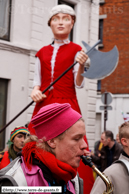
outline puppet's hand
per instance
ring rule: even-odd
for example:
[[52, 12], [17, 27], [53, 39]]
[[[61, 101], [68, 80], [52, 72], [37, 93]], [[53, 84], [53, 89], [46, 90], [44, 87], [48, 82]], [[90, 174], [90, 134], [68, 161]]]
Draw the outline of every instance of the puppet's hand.
[[83, 49], [82, 49], [77, 56], [75, 60], [81, 65], [85, 65], [86, 60], [87, 62], [88, 56], [89, 55], [86, 55]]
[[43, 95], [41, 91], [40, 91], [38, 86], [35, 86], [33, 90], [32, 89], [31, 98], [32, 98], [34, 102], [37, 102], [35, 103], [42, 101], [45, 97], [46, 99], [46, 95], [44, 93]]

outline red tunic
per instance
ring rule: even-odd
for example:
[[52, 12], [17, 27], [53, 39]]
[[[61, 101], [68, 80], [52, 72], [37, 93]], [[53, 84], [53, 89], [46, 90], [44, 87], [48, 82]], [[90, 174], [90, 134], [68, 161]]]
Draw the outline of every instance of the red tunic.
[[[52, 73], [51, 65], [51, 61], [53, 53], [54, 48], [50, 45], [44, 47], [39, 50], [36, 55], [40, 60], [41, 68], [41, 91], [42, 91], [47, 88], [50, 84], [52, 82], [62, 74], [68, 67], [74, 63], [74, 59], [77, 52], [81, 50], [80, 46], [72, 42], [68, 43], [70, 44], [65, 44], [59, 47], [59, 49], [57, 53], [55, 62], [54, 71], [53, 77], [52, 78], [51, 71]], [[38, 112], [41, 107], [52, 103], [67, 103], [71, 104], [71, 107], [78, 112], [81, 113], [80, 110], [77, 99], [76, 94], [74, 82], [73, 68], [72, 68], [60, 79], [55, 83], [51, 89], [50, 89], [45, 93], [47, 97], [41, 102], [36, 104], [33, 114], [33, 116]], [[84, 166], [84, 164], [81, 164], [78, 171], [81, 178], [83, 178], [84, 182], [84, 192], [85, 194], [89, 194], [94, 182], [92, 170], [89, 166]], [[32, 135], [35, 133], [31, 123], [29, 125], [29, 129]], [[86, 141], [87, 143], [87, 138]]]
[[[52, 70], [51, 67], [51, 61], [53, 53], [54, 47], [50, 45], [44, 47], [39, 50], [36, 55], [40, 60], [41, 66], [41, 91], [42, 91], [48, 87], [51, 83], [52, 82], [62, 74], [68, 67], [74, 63], [74, 58], [77, 52], [81, 50], [80, 46], [74, 43], [70, 42], [69, 44], [61, 45], [57, 53], [56, 58], [53, 77], [51, 75]], [[72, 108], [80, 113], [80, 109], [77, 100], [74, 82], [73, 68], [72, 68], [60, 79], [53, 85], [53, 87], [46, 92], [47, 98], [45, 99], [41, 102], [36, 104], [33, 114], [33, 116], [37, 113], [42, 106], [57, 102], [58, 103], [70, 103]]]

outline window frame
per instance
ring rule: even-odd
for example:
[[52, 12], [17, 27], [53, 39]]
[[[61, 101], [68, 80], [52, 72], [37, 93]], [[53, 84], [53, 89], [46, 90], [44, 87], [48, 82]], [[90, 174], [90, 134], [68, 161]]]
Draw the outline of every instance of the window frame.
[[99, 19], [99, 38], [101, 41], [100, 45], [101, 44], [103, 44], [103, 24], [104, 20], [103, 19]]
[[97, 80], [97, 92], [101, 92], [101, 80]]
[[105, 4], [105, 0], [99, 0], [99, 4], [101, 5]]
[[10, 37], [11, 23], [11, 12], [12, 8], [11, 10], [12, 2], [12, 0], [8, 0], [9, 2], [9, 9], [8, 16], [9, 14], [8, 18], [9, 16], [8, 21], [8, 34], [7, 38], [0, 37], [0, 40], [9, 41], [10, 41]]
[[[0, 78], [0, 82], [2, 83], [3, 81], [4, 89], [4, 95], [5, 95], [4, 99], [4, 103], [3, 108], [4, 106], [3, 120], [1, 127], [0, 125], [1, 128], [5, 126], [6, 122], [6, 118], [7, 108], [7, 103], [8, 89], [8, 82], [9, 80], [8, 79]], [[5, 129], [1, 134], [0, 132], [0, 136], [2, 136], [3, 141], [1, 145], [0, 146], [0, 151], [2, 151], [4, 149], [5, 145]]]

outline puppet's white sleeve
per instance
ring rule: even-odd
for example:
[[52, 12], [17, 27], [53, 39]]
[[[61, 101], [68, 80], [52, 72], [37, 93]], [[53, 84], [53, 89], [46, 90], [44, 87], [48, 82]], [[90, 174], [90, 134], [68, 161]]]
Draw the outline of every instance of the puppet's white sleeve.
[[35, 72], [34, 76], [33, 87], [37, 86], [41, 86], [41, 67], [39, 58], [37, 56], [35, 64]]

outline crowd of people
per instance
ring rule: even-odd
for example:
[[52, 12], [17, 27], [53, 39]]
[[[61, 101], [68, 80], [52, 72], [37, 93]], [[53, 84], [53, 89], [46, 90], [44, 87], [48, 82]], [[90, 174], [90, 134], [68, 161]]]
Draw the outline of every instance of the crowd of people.
[[[110, 131], [106, 131], [101, 134], [101, 139], [96, 144], [94, 154], [86, 150], [87, 146], [86, 142], [84, 138], [86, 133], [85, 124], [81, 114], [74, 110], [69, 103], [52, 103], [41, 108], [31, 121], [33, 124], [36, 135], [31, 135], [27, 128], [23, 126], [17, 127], [12, 130], [10, 136], [10, 144], [7, 151], [1, 153], [0, 164], [0, 177], [5, 167], [8, 169], [8, 177], [12, 178], [0, 178], [0, 186], [13, 186], [14, 184], [12, 180], [19, 186], [62, 186], [62, 193], [84, 193], [83, 186], [84, 182], [79, 176], [78, 169], [82, 155], [90, 155], [94, 164], [99, 166], [101, 171], [105, 173], [105, 175], [109, 177], [113, 185], [113, 193], [118, 194], [123, 193], [123, 188], [126, 188], [124, 192], [126, 194], [128, 193], [128, 176], [129, 168], [128, 164], [129, 160], [129, 122], [122, 124], [119, 128], [119, 144], [113, 137], [113, 133]], [[97, 193], [99, 194], [106, 190], [106, 186], [102, 179], [98, 177], [95, 181], [90, 193], [92, 194]], [[19, 167], [14, 167], [15, 162], [19, 162]], [[120, 181], [123, 181], [123, 187], [120, 186]]]
[[[113, 133], [107, 130], [101, 134], [101, 139], [95, 145], [94, 153], [86, 150], [87, 145], [84, 139], [86, 132], [84, 121], [81, 114], [74, 110], [69, 103], [52, 103], [41, 108], [37, 114], [32, 118], [31, 122], [33, 123], [36, 135], [31, 135], [29, 131], [26, 127], [22, 126], [14, 128], [11, 132], [8, 150], [1, 152], [0, 159], [0, 176], [3, 169], [10, 164], [9, 171], [11, 167], [11, 173], [7, 175], [14, 179], [18, 186], [62, 186], [62, 193], [84, 193], [83, 186], [84, 183], [77, 172], [81, 160], [80, 156], [84, 155], [91, 156], [92, 160], [97, 167], [109, 177], [113, 185], [113, 193], [118, 194], [123, 193], [124, 188], [124, 194], [128, 194], [128, 186], [129, 164], [128, 166], [129, 158], [129, 122], [123, 123], [119, 128], [119, 139], [114, 140]], [[98, 176], [90, 192], [92, 194], [97, 193], [99, 194], [106, 190], [106, 186], [103, 180]], [[13, 182], [3, 177], [0, 181], [0, 186], [12, 186]], [[21, 167], [16, 169], [15, 170], [13, 161], [14, 159], [19, 161]], [[12, 174], [12, 170], [16, 172]], [[121, 181], [123, 186], [120, 185]], [[22, 170], [22, 176], [21, 173], [21, 168]]]
[[[52, 44], [45, 46], [38, 51], [36, 55], [34, 86], [31, 96], [36, 103], [36, 105], [32, 116], [31, 121], [27, 127], [22, 126], [14, 128], [11, 132], [8, 149], [0, 153], [0, 186], [9, 186], [13, 185], [22, 186], [61, 186], [63, 194], [91, 194], [100, 194], [104, 192], [105, 188], [105, 183], [98, 177], [95, 181], [94, 179], [92, 170], [89, 166], [85, 166], [81, 160], [81, 155], [90, 156], [92, 160], [99, 170], [109, 176], [114, 186], [113, 194], [120, 194], [122, 193], [127, 194], [129, 190], [128, 178], [129, 172], [129, 124], [125, 123], [120, 126], [118, 135], [115, 141], [112, 131], [107, 130], [102, 133], [100, 140], [96, 142], [94, 152], [90, 152], [86, 136], [85, 124], [81, 114], [76, 95], [75, 86], [79, 88], [84, 87], [84, 79], [81, 75], [84, 71], [84, 67], [89, 68], [90, 64], [88, 57], [80, 46], [68, 40], [71, 31], [76, 20], [76, 16], [74, 10], [70, 7], [66, 5], [56, 5], [50, 12], [48, 23], [53, 33], [54, 38]], [[42, 95], [42, 91], [64, 72], [75, 60], [78, 63], [63, 77], [47, 91]]]
[[[128, 194], [129, 190], [129, 122], [124, 122], [119, 128], [119, 140], [121, 143], [123, 149], [118, 159], [111, 165], [107, 168], [105, 169], [103, 173], [107, 176], [108, 176], [112, 184], [113, 190], [111, 193], [116, 194]], [[106, 186], [103, 180], [99, 177], [96, 180], [91, 192], [91, 194], [99, 194], [104, 192], [105, 190], [106, 192]]]
[[[101, 134], [101, 139], [99, 143], [98, 144], [99, 146], [96, 146], [95, 153], [94, 153], [87, 151], [87, 155], [91, 157], [93, 162], [98, 166], [101, 171], [103, 171], [119, 158], [120, 155], [122, 151], [122, 147], [115, 139], [114, 141], [114, 136], [112, 132], [112, 131], [107, 130]], [[103, 146], [102, 146], [100, 150], [99, 149], [99, 148], [101, 142]]]

